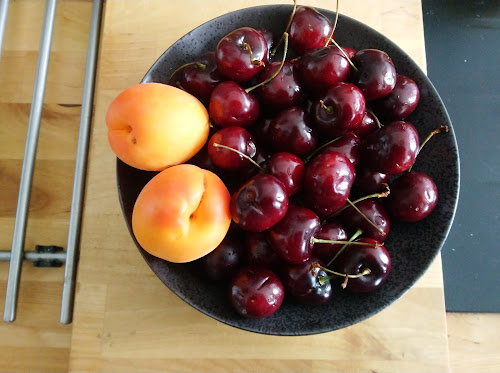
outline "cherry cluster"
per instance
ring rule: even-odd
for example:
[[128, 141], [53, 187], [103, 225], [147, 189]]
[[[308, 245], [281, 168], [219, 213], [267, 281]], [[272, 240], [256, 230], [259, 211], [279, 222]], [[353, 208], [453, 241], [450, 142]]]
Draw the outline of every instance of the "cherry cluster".
[[[213, 124], [211, 136], [206, 146], [189, 162], [217, 173], [225, 183], [232, 195], [230, 209], [234, 223], [223, 242], [213, 252], [198, 261], [211, 280], [229, 283], [230, 302], [238, 313], [246, 317], [267, 317], [279, 308], [286, 293], [299, 302], [318, 305], [329, 300], [336, 285], [354, 292], [370, 292], [379, 288], [392, 270], [390, 256], [383, 244], [389, 232], [391, 218], [407, 221], [420, 221], [433, 210], [437, 201], [437, 187], [429, 176], [410, 170], [421, 147], [417, 130], [406, 118], [416, 109], [419, 99], [419, 88], [411, 78], [398, 74], [388, 53], [375, 49], [356, 50], [340, 46], [333, 40], [337, 19], [333, 23], [316, 9], [306, 6], [295, 7], [279, 41], [270, 31], [246, 27], [238, 28], [221, 39], [215, 50], [177, 69], [169, 81], [194, 95], [207, 106]], [[275, 52], [282, 46], [284, 55], [278, 59]]]

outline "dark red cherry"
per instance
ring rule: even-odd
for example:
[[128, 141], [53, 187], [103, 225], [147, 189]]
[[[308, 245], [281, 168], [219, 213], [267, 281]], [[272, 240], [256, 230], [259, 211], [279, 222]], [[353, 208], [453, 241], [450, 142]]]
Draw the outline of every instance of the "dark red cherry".
[[232, 195], [230, 203], [230, 209], [233, 221], [245, 230], [255, 232], [261, 232], [271, 227], [281, 220], [286, 214], [288, 207], [288, 196], [283, 183], [273, 176], [268, 174], [258, 174], [249, 180], [244, 184]]
[[216, 145], [222, 145], [236, 150], [251, 158], [255, 156], [257, 151], [252, 135], [248, 131], [241, 127], [228, 127], [219, 130], [211, 137], [208, 143], [208, 154], [213, 163], [218, 167], [227, 170], [235, 170], [247, 168], [253, 166], [250, 161], [233, 151]]
[[299, 71], [301, 81], [305, 88], [316, 97], [324, 93], [328, 87], [347, 80], [351, 71], [351, 67], [348, 61], [337, 47], [333, 46], [322, 48], [310, 51], [303, 55], [300, 60]]
[[[285, 108], [298, 104], [301, 99], [302, 91], [295, 65], [288, 60], [285, 61], [281, 70], [272, 80], [265, 84], [260, 86], [256, 89], [256, 93], [259, 98], [262, 105], [274, 111], [279, 111]], [[275, 61], [268, 64], [260, 74], [257, 82], [260, 83], [272, 77], [280, 67], [281, 63], [280, 61]]]
[[396, 70], [392, 61], [386, 52], [376, 49], [364, 49], [356, 52], [351, 60], [358, 70], [353, 72], [353, 81], [362, 91], [366, 100], [369, 101], [381, 98], [386, 96], [394, 89], [396, 82]]
[[233, 276], [246, 262], [246, 251], [244, 246], [242, 240], [232, 236], [226, 236], [222, 242], [211, 252], [201, 259], [203, 268], [205, 273], [210, 280], [219, 281], [226, 280]]
[[258, 101], [253, 94], [246, 92], [243, 88], [233, 81], [227, 81], [219, 84], [212, 93], [209, 105], [209, 112], [212, 119], [216, 124], [222, 127], [236, 126], [247, 127], [251, 125], [257, 120], [260, 111]]
[[[316, 234], [315, 238], [326, 240], [337, 241], [348, 241], [348, 236], [344, 226], [342, 224], [334, 222], [326, 223], [321, 226], [321, 230]], [[314, 243], [312, 255], [325, 263], [329, 263], [336, 255], [343, 245], [342, 244], [320, 243]]]
[[267, 43], [268, 53], [268, 60], [270, 60], [270, 54], [274, 46], [275, 42], [275, 37], [274, 33], [270, 30], [262, 28], [261, 29], [257, 29], [258, 32], [262, 34], [262, 35], [265, 39]]
[[360, 124], [354, 128], [352, 132], [356, 134], [359, 138], [362, 138], [378, 129], [377, 121], [376, 120], [373, 114], [367, 111], [366, 111], [362, 120]]
[[337, 137], [353, 131], [362, 121], [365, 114], [366, 104], [365, 99], [360, 89], [353, 84], [345, 82], [340, 82], [335, 85], [330, 87], [323, 96], [314, 101], [311, 111], [311, 115], [316, 126], [320, 132], [331, 138]]
[[246, 258], [249, 265], [268, 268], [273, 270], [278, 269], [282, 262], [282, 261], [274, 249], [267, 240], [267, 232], [246, 232], [245, 236], [246, 252], [247, 253]]
[[296, 264], [303, 263], [311, 257], [313, 244], [312, 239], [321, 228], [320, 221], [317, 215], [309, 209], [291, 204], [287, 212], [282, 220], [268, 230], [268, 238], [269, 242], [281, 258], [289, 263]]
[[342, 154], [346, 156], [350, 160], [354, 167], [356, 167], [360, 164], [359, 148], [361, 141], [353, 132], [350, 132], [336, 139], [332, 142], [327, 145], [323, 148], [322, 152], [334, 151]]
[[266, 171], [270, 174], [278, 178], [283, 183], [288, 194], [289, 197], [299, 192], [302, 187], [305, 173], [305, 166], [303, 161], [297, 156], [293, 154], [284, 152], [280, 152], [272, 155], [268, 158], [264, 166]]
[[196, 97], [204, 103], [208, 103], [210, 99], [211, 94], [217, 85], [223, 81], [224, 79], [218, 70], [215, 57], [215, 52], [206, 52], [196, 63], [188, 65], [184, 68], [180, 79], [181, 86], [188, 92]]
[[319, 305], [324, 303], [330, 299], [332, 294], [332, 287], [330, 281], [327, 280], [322, 283], [320, 282], [320, 278], [328, 276], [327, 273], [315, 264], [320, 263], [318, 259], [314, 258], [311, 258], [303, 263], [292, 265], [287, 265], [282, 272], [281, 276], [286, 292], [291, 295], [301, 303], [313, 305]]
[[[390, 227], [390, 219], [389, 214], [386, 210], [383, 205], [378, 199], [373, 198], [360, 201], [355, 205], [362, 214], [361, 214], [352, 207], [347, 208], [342, 214], [340, 218], [347, 228], [354, 232], [359, 229], [363, 230], [361, 236], [371, 238], [379, 242], [383, 242], [386, 240]], [[366, 219], [370, 219], [369, 223]]]
[[262, 34], [253, 28], [247, 27], [243, 27], [233, 31], [221, 39], [216, 48], [216, 58], [218, 69], [225, 77], [236, 82], [242, 82], [247, 81], [253, 77], [262, 70], [267, 62], [268, 56], [268, 48], [266, 40]]
[[288, 152], [296, 155], [299, 157], [303, 157], [309, 154], [316, 148], [317, 140], [315, 134], [310, 126], [308, 114], [302, 108], [294, 106], [280, 112], [272, 121], [269, 128], [270, 139], [272, 147], [275, 152]]
[[385, 186], [389, 183], [390, 177], [388, 174], [380, 173], [364, 167], [362, 167], [356, 170], [356, 178], [351, 189], [351, 194], [358, 196], [363, 196], [370, 195], [376, 193], [380, 193], [384, 192], [388, 188]]
[[361, 159], [364, 165], [369, 168], [378, 172], [388, 174], [397, 174], [407, 170], [414, 162], [419, 149], [419, 137], [415, 128], [411, 123], [402, 121], [396, 121], [388, 124], [367, 136], [360, 148]]
[[436, 206], [438, 197], [438, 190], [433, 180], [425, 173], [412, 171], [403, 174], [390, 184], [391, 191], [386, 201], [388, 210], [393, 217], [403, 221], [413, 222], [421, 220], [429, 215]]
[[258, 267], [245, 267], [238, 272], [233, 278], [230, 284], [229, 291], [229, 296], [230, 302], [238, 314], [248, 318], [263, 318], [269, 316], [277, 311], [280, 307], [283, 301], [285, 292], [282, 282], [276, 274], [269, 269]]
[[294, 49], [297, 54], [302, 55], [309, 50], [318, 48], [322, 48], [327, 45], [332, 32], [333, 25], [329, 19], [312, 7], [304, 6], [299, 6], [297, 8], [290, 26], [289, 35], [290, 46]]
[[248, 130], [252, 133], [259, 146], [259, 148], [263, 148], [267, 150], [271, 149], [271, 144], [269, 131], [270, 125], [272, 121], [273, 117], [260, 117]]
[[[348, 278], [346, 289], [355, 292], [370, 292], [379, 288], [385, 281], [391, 270], [391, 262], [389, 254], [384, 246], [371, 246], [349, 245], [341, 255], [335, 260], [334, 265], [335, 270], [341, 273], [352, 275], [361, 275], [366, 269], [371, 273], [355, 278]], [[377, 245], [378, 242], [369, 238], [363, 238], [358, 241]]]
[[381, 99], [374, 102], [374, 109], [379, 117], [389, 121], [403, 120], [411, 114], [416, 108], [419, 102], [420, 94], [417, 84], [411, 79], [405, 76], [398, 74], [396, 78], [396, 84], [393, 90], [388, 95]]
[[355, 178], [355, 170], [353, 165], [345, 155], [335, 152], [326, 152], [317, 156], [311, 161], [307, 167], [304, 182], [304, 191], [306, 201], [313, 211], [321, 217], [328, 216], [345, 205], [353, 182]]

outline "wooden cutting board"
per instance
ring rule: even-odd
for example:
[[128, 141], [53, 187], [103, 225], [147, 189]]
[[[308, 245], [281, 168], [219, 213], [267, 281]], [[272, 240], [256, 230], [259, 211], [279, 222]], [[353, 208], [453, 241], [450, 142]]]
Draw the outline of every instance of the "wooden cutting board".
[[[138, 0], [134, 1], [108, 0], [105, 8], [88, 174], [70, 361], [70, 371], [173, 371], [177, 372], [198, 371], [347, 371], [408, 372], [421, 371], [438, 372], [449, 371], [449, 360], [441, 265], [439, 257], [413, 289], [386, 310], [363, 322], [343, 330], [311, 336], [297, 337], [265, 336], [236, 329], [220, 323], [191, 308], [172, 293], [155, 277], [138, 252], [128, 232], [119, 206], [115, 174], [115, 157], [108, 146], [104, 118], [109, 103], [122, 90], [138, 82], [160, 54], [181, 36], [203, 22], [233, 10], [250, 6], [277, 3], [263, 0]], [[365, 23], [381, 32], [397, 43], [425, 70], [425, 55], [421, 3], [416, 0], [350, 0], [340, 2], [340, 12]], [[300, 3], [334, 10], [335, 0], [300, 1]]]

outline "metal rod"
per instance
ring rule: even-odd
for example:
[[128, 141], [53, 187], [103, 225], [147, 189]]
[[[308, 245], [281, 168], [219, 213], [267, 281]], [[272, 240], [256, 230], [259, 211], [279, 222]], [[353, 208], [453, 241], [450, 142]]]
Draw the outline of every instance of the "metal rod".
[[3, 41], [4, 37], [7, 20], [7, 17], [10, 0], [0, 0], [0, 60], [1, 58]]
[[46, 5], [45, 16], [42, 31], [39, 54], [29, 121], [21, 178], [11, 252], [11, 257], [8, 276], [4, 314], [4, 321], [11, 322], [15, 321], [21, 267], [23, 259], [23, 252], [27, 222], [28, 211], [36, 152], [44, 97], [50, 51], [55, 14], [57, 0], [47, 0]]
[[[66, 252], [48, 253], [40, 253], [33, 251], [24, 251], [23, 259], [33, 262], [39, 260], [55, 260], [63, 262], [66, 260]], [[9, 261], [11, 258], [11, 250], [4, 251], [3, 249], [0, 253], [0, 261]]]
[[73, 191], [69, 226], [67, 247], [66, 252], [67, 254], [63, 287], [60, 321], [61, 324], [69, 324], [72, 320], [76, 272], [76, 268], [79, 250], [79, 245], [84, 192], [91, 119], [93, 106], [94, 91], [101, 21], [103, 2], [102, 0], [94, 0], [92, 11], [86, 65], [86, 72], [84, 81], [83, 96], [80, 121], [79, 135], [76, 158]]

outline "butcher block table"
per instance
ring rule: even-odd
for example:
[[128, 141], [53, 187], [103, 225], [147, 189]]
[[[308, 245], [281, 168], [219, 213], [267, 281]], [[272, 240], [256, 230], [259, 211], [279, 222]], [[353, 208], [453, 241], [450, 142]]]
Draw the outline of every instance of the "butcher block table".
[[[40, 316], [43, 311], [58, 311], [59, 287], [54, 285], [62, 272], [39, 272], [25, 267], [23, 281], [29, 281], [21, 290], [18, 321], [0, 328], [0, 371], [136, 372], [154, 371], [161, 372], [311, 372], [335, 371], [348, 372], [450, 372], [450, 340], [455, 344], [455, 360], [460, 361], [464, 351], [477, 352], [490, 345], [485, 341], [499, 343], [494, 328], [483, 338], [475, 332], [476, 325], [498, 325], [498, 317], [486, 320], [479, 315], [463, 319], [458, 316], [449, 318], [457, 331], [448, 336], [441, 264], [439, 255], [427, 272], [409, 292], [384, 311], [352, 327], [324, 334], [296, 337], [268, 336], [245, 331], [225, 325], [195, 310], [172, 293], [151, 271], [136, 248], [127, 228], [119, 204], [115, 174], [116, 158], [108, 144], [104, 118], [108, 106], [114, 97], [124, 89], [139, 82], [148, 69], [163, 52], [180, 37], [205, 21], [239, 8], [284, 2], [258, 0], [106, 0], [104, 9], [87, 177], [73, 323], [69, 326], [54, 326], [46, 320], [58, 318], [56, 314]], [[365, 23], [384, 34], [400, 46], [425, 70], [425, 54], [421, 4], [419, 0], [340, 0], [340, 12]], [[65, 89], [58, 95], [49, 90], [45, 109], [52, 113], [51, 122], [77, 121], [79, 97], [70, 79], [82, 75], [82, 65], [70, 59], [72, 73], [65, 74]], [[51, 233], [68, 216], [66, 204], [55, 204], [51, 224], [41, 223], [35, 209], [35, 223], [28, 227], [47, 240], [63, 241], [64, 237]], [[60, 2], [63, 30], [70, 30], [72, 26], [85, 31], [87, 26], [72, 22], [81, 14], [88, 17], [90, 8], [88, 1]], [[2, 93], [2, 111], [25, 118], [29, 109], [29, 89], [23, 86], [25, 90], [9, 97]], [[39, 158], [51, 160], [41, 164], [50, 172], [52, 165], [64, 166], [57, 175], [62, 180], [64, 175], [72, 175], [71, 160], [64, 148], [43, 153]], [[66, 32], [55, 41], [52, 63], [62, 64], [61, 59], [79, 54], [63, 52], [71, 49], [71, 40], [85, 40], [81, 34]], [[467, 360], [468, 365], [451, 364], [452, 370], [496, 371], [482, 359], [472, 357]], [[42, 188], [38, 195], [50, 197], [40, 202], [40, 210], [68, 193], [57, 189]], [[334, 10], [335, 0], [315, 0], [298, 3]], [[14, 4], [14, 14], [20, 6], [38, 15], [36, 1]], [[43, 304], [42, 311], [36, 311], [37, 322], [29, 321], [27, 309], [38, 303]], [[15, 204], [2, 210], [2, 220], [11, 225]], [[49, 136], [63, 138], [66, 134], [49, 127]], [[8, 241], [8, 226], [2, 232], [3, 245]], [[15, 188], [11, 188], [9, 200], [15, 199]], [[12, 54], [8, 52], [5, 61], [13, 61]], [[78, 61], [84, 60], [84, 54], [80, 52]], [[6, 266], [0, 266], [1, 273], [5, 273]], [[10, 62], [5, 71], [17, 63]], [[1, 81], [9, 83], [10, 76]], [[37, 240], [30, 237], [30, 245]], [[10, 145], [2, 139], [4, 147]]]
[[[150, 1], [107, 1], [106, 5], [101, 43], [93, 128], [90, 153], [75, 310], [69, 367], [69, 371], [271, 371], [275, 372], [306, 371], [448, 371], [449, 363], [441, 265], [439, 258], [414, 288], [392, 306], [371, 319], [349, 328], [325, 334], [300, 337], [267, 336], [236, 329], [214, 320], [187, 305], [160, 282], [142, 259], [127, 230], [118, 200], [115, 173], [116, 160], [108, 145], [104, 117], [111, 100], [122, 90], [138, 82], [161, 53], [180, 37], [202, 23], [230, 11], [250, 6], [274, 3], [270, 1], [217, 1]], [[419, 1], [351, 1], [341, 1], [340, 11], [375, 28], [396, 42], [425, 70], [425, 57], [421, 5]], [[336, 1], [306, 1], [308, 5], [332, 9]]]

